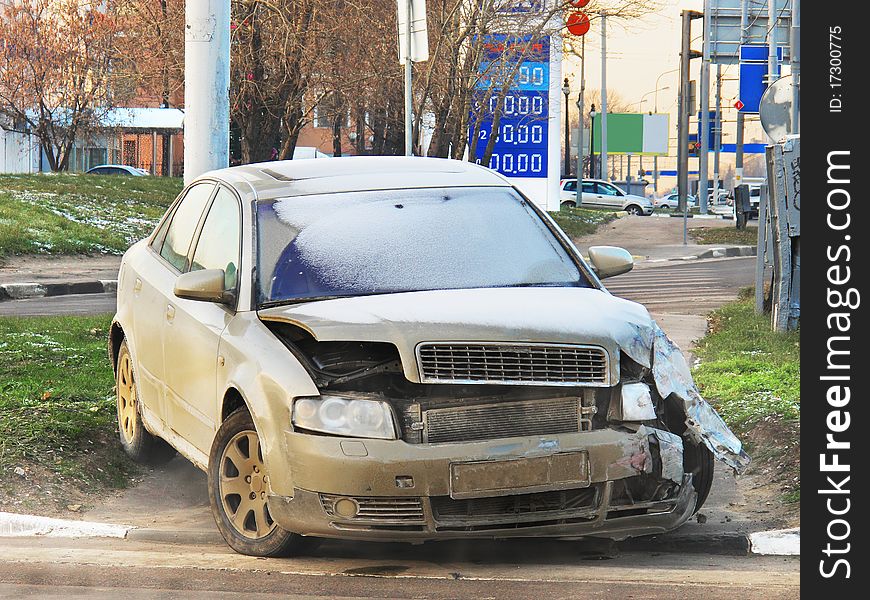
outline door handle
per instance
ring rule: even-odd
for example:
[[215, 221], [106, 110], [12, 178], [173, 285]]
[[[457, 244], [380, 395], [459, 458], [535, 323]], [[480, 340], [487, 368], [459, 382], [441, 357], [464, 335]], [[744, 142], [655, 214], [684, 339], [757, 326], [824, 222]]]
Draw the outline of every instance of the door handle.
[[138, 276], [135, 280], [134, 285], [134, 292], [140, 292], [142, 287], [142, 281]]
[[176, 310], [174, 306], [170, 304], [171, 305], [167, 305], [166, 312], [166, 319], [171, 322], [174, 319]]

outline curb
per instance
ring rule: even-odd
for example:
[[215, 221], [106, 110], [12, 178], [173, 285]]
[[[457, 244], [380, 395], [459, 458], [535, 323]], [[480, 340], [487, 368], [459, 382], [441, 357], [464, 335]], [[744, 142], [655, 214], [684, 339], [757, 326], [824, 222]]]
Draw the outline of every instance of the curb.
[[721, 258], [728, 257], [734, 257], [757, 256], [757, 246], [736, 246], [732, 247], [713, 248], [708, 250], [697, 256], [697, 259]]
[[751, 549], [753, 553], [763, 555], [786, 556], [800, 556], [800, 528], [757, 532], [750, 535]]
[[751, 548], [750, 536], [740, 533], [728, 533], [682, 534], [675, 532], [668, 534], [630, 538], [619, 543], [618, 547], [624, 551], [700, 554], [746, 556], [750, 554]]
[[78, 281], [43, 283], [29, 282], [0, 284], [0, 301], [15, 300], [78, 294], [113, 293], [117, 291], [117, 280], [90, 280], [88, 281]]
[[60, 519], [13, 513], [0, 512], [0, 537], [14, 537], [37, 536], [78, 538], [95, 537], [125, 538], [132, 527], [127, 526]]
[[649, 264], [661, 264], [671, 262], [676, 262], [739, 257], [744, 257], [757, 256], [757, 246], [735, 246], [731, 247], [712, 248], [705, 251], [700, 254], [669, 258], [665, 258], [642, 261]]

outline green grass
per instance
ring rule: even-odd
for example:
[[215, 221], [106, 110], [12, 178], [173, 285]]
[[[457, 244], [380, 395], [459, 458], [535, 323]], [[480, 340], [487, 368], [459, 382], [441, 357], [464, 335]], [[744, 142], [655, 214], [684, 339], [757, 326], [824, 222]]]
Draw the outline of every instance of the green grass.
[[725, 244], [736, 245], [756, 245], [758, 237], [758, 228], [754, 226], [747, 226], [745, 229], [739, 230], [734, 227], [723, 227], [711, 228], [709, 227], [689, 229], [689, 235], [693, 238], [696, 243], [703, 245]]
[[558, 212], [551, 212], [550, 214], [562, 230], [571, 237], [579, 237], [594, 233], [600, 225], [613, 221], [617, 217], [613, 211], [606, 211], [593, 209], [575, 208], [570, 208], [564, 207]]
[[0, 318], [0, 483], [9, 484], [15, 468], [24, 465], [62, 476], [81, 489], [123, 487], [137, 468], [125, 456], [118, 441], [112, 372], [106, 348], [110, 316], [96, 317], [65, 317]]
[[74, 174], [37, 174], [33, 175], [0, 175], [0, 257], [13, 254], [121, 254], [134, 242], [148, 234], [182, 188], [182, 182], [180, 178], [101, 176]]
[[769, 315], [757, 315], [754, 310], [754, 302], [744, 293], [739, 301], [726, 305], [711, 315], [711, 331], [699, 342], [695, 355], [702, 360], [694, 370], [694, 377], [703, 395], [713, 402], [718, 412], [735, 431], [744, 432], [763, 419], [779, 420], [786, 423], [798, 422], [800, 415], [800, 332], [775, 332], [771, 330]]

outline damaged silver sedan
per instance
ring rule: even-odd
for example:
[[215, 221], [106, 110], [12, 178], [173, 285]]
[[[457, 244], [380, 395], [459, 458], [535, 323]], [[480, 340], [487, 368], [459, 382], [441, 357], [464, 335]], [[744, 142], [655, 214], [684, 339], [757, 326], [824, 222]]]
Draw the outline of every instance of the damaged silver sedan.
[[136, 244], [125, 255], [119, 276], [118, 309], [109, 340], [117, 378], [119, 429], [124, 449], [138, 461], [160, 462], [178, 451], [208, 473], [210, 499], [218, 529], [231, 547], [247, 555], [270, 556], [303, 551], [310, 539], [406, 540], [534, 536], [623, 538], [674, 530], [700, 508], [711, 489], [714, 458], [739, 471], [750, 461], [739, 441], [699, 394], [683, 356], [641, 305], [611, 296], [600, 280], [630, 270], [633, 261], [624, 249], [593, 247], [588, 264], [552, 220], [498, 174], [465, 162], [412, 158], [357, 158], [348, 160], [275, 162], [207, 173], [185, 189], [150, 238]]

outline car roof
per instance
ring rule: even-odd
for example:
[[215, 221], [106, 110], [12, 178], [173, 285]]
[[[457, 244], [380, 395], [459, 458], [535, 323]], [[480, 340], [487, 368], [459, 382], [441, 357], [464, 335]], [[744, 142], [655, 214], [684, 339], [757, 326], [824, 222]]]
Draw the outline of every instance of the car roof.
[[88, 171], [99, 168], [117, 168], [127, 170], [136, 170], [135, 168], [126, 165], [114, 164], [100, 164], [102, 165], [97, 165], [88, 169]]
[[456, 160], [413, 157], [349, 157], [324, 159], [303, 159], [258, 163], [222, 169], [204, 174], [202, 178], [214, 178], [239, 187], [247, 185], [254, 191], [258, 200], [268, 200], [283, 197], [352, 191], [444, 187], [490, 186], [507, 187], [511, 185], [505, 178], [493, 171], [469, 162]]

